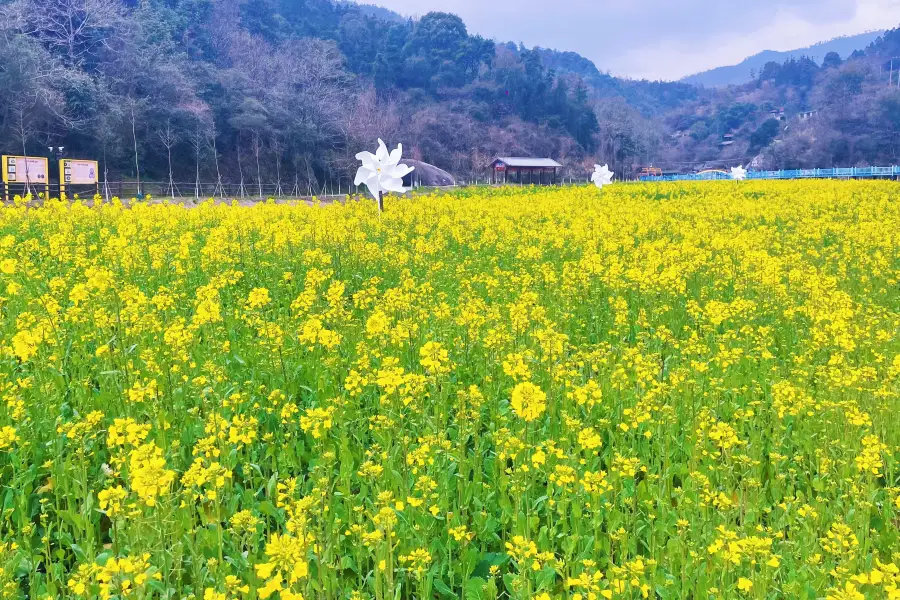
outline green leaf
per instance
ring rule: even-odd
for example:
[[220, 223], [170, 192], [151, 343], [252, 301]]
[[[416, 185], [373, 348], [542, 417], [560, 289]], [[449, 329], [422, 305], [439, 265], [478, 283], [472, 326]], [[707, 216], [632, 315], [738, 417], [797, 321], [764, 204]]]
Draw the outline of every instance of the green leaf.
[[516, 592], [515, 587], [516, 576], [512, 574], [508, 573], [503, 575], [503, 581], [506, 589], [510, 597], [515, 597]]
[[267, 500], [260, 502], [257, 508], [262, 513], [267, 516], [274, 517], [278, 516], [279, 513], [277, 509], [270, 501]]
[[485, 600], [484, 591], [485, 581], [480, 578], [473, 578], [466, 582], [464, 589], [464, 600]]
[[435, 579], [433, 582], [434, 587], [438, 593], [439, 593], [443, 596], [450, 598], [456, 598], [457, 596], [450, 587], [446, 585], [443, 581], [439, 579]]
[[76, 558], [78, 563], [85, 562], [88, 560], [87, 556], [83, 548], [77, 544], [73, 543], [69, 545], [70, 550], [72, 551]]
[[505, 554], [499, 553], [487, 553], [482, 556], [482, 560], [477, 565], [472, 573], [473, 577], [479, 577], [487, 579], [490, 575], [490, 567], [495, 566], [499, 567], [507, 563], [509, 557]]
[[57, 513], [63, 520], [72, 525], [79, 530], [83, 530], [85, 526], [85, 522], [84, 518], [80, 515], [70, 510], [59, 510]]

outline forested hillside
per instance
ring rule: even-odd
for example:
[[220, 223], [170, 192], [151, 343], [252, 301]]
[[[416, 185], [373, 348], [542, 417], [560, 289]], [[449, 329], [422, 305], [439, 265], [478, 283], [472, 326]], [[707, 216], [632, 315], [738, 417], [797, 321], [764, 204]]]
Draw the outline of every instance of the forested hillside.
[[46, 146], [64, 145], [71, 156], [99, 158], [109, 165], [110, 177], [168, 179], [170, 170], [177, 181], [229, 179], [258, 182], [309, 180], [313, 189], [321, 181], [349, 175], [355, 151], [373, 146], [376, 137], [405, 142], [411, 155], [465, 175], [497, 153], [581, 156], [596, 151], [599, 128], [587, 86], [575, 77], [559, 77], [545, 67], [536, 51], [509, 52], [480, 37], [469, 35], [463, 22], [452, 14], [430, 13], [414, 24], [378, 8], [320, 0], [149, 0], [133, 5], [114, 0], [16, 0], [2, 5], [0, 54], [0, 143], [4, 152], [46, 154]]
[[740, 163], [769, 168], [802, 168], [844, 166], [891, 165], [900, 162], [900, 74], [891, 70], [891, 58], [900, 55], [900, 28], [886, 32], [865, 50], [854, 52], [845, 62], [835, 53], [827, 54], [821, 65], [808, 58], [790, 59], [783, 63], [768, 62], [753, 82], [743, 86], [733, 86], [719, 92], [711, 99], [687, 103], [663, 117], [669, 138], [657, 160], [664, 164], [677, 164], [687, 160], [714, 166]]
[[[900, 93], [887, 87], [886, 57], [900, 55], [897, 32], [891, 32], [847, 63], [832, 60], [824, 67], [807, 60], [767, 65], [756, 82], [737, 88], [706, 90], [681, 83], [634, 81], [611, 77], [579, 54], [492, 42], [471, 33], [456, 15], [432, 12], [414, 22], [378, 7], [317, 0], [0, 0], [0, 148], [5, 153], [48, 155], [47, 146], [65, 146], [68, 156], [99, 159], [110, 179], [243, 183], [249, 194], [264, 184], [305, 190], [351, 178], [357, 150], [372, 147], [377, 136], [405, 144], [408, 156], [430, 162], [468, 180], [496, 154], [553, 156], [568, 166], [566, 175], [581, 177], [595, 160], [611, 163], [622, 176], [652, 162], [687, 169], [699, 164], [756, 160], [785, 165], [896, 161], [900, 119]], [[817, 108], [817, 117], [799, 122], [798, 114]]]

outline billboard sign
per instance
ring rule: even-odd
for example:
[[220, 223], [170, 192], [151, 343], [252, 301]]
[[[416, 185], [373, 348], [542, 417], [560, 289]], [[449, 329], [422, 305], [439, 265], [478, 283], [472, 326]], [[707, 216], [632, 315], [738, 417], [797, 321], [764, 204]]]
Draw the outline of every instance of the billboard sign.
[[12, 156], [2, 155], [2, 179], [4, 183], [25, 183], [46, 185], [49, 184], [48, 173], [48, 159], [39, 157]]
[[93, 185], [98, 183], [98, 165], [97, 161], [88, 160], [62, 159], [60, 165], [61, 180], [63, 184], [80, 185]]

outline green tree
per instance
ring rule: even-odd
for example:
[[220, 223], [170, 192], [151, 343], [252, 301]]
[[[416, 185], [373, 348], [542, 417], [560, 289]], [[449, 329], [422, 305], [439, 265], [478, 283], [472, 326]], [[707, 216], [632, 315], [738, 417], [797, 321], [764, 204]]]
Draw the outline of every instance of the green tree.
[[749, 154], [755, 154], [770, 145], [778, 135], [781, 129], [781, 123], [776, 119], [768, 119], [750, 135], [750, 143]]
[[823, 61], [823, 68], [835, 68], [840, 66], [843, 62], [840, 56], [837, 52], [832, 51], [826, 54]]
[[893, 90], [881, 97], [878, 104], [878, 121], [881, 125], [878, 131], [883, 152], [888, 156], [894, 165], [900, 160], [900, 92]]

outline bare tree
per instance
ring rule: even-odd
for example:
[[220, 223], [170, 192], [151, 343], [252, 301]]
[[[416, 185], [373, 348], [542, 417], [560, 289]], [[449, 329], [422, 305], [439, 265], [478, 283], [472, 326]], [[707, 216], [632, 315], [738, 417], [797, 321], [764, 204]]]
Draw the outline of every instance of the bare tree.
[[274, 155], [276, 171], [276, 196], [280, 197], [284, 195], [283, 193], [281, 175], [281, 167], [283, 159], [284, 148], [285, 146], [277, 134], [270, 139], [270, 146]]
[[102, 149], [103, 175], [103, 194], [106, 201], [110, 202], [110, 192], [108, 176], [109, 175], [108, 166], [107, 150], [111, 137], [111, 132], [108, 127], [101, 125], [98, 129], [97, 135], [100, 140]]
[[219, 197], [224, 196], [224, 190], [221, 173], [219, 155], [217, 148], [217, 134], [214, 123], [208, 133], [207, 142], [208, 148], [212, 153], [214, 160], [216, 175], [216, 186], [213, 195]]
[[12, 3], [4, 16], [8, 19], [13, 18], [20, 31], [37, 39], [52, 52], [62, 57], [67, 65], [79, 68], [109, 45], [119, 34], [124, 8], [121, 0], [54, 0], [50, 2], [43, 0], [18, 0]]
[[[68, 122], [65, 118], [64, 100], [51, 88], [39, 85], [34, 87], [18, 91], [8, 104], [9, 120], [12, 126], [12, 136], [17, 142], [22, 151], [23, 156], [28, 156], [28, 145], [40, 132], [51, 137], [50, 128], [55, 126], [66, 129]], [[25, 161], [25, 179], [26, 193], [31, 193], [31, 174], [29, 170], [28, 161]]]
[[160, 141], [165, 148], [167, 153], [168, 169], [168, 185], [170, 197], [174, 200], [175, 196], [175, 190], [173, 174], [172, 157], [172, 149], [178, 142], [178, 137], [177, 132], [170, 119], [167, 119], [164, 124], [157, 132]]
[[[14, 115], [14, 122], [13, 133], [22, 149], [22, 156], [28, 156], [27, 147], [28, 141], [31, 139], [35, 132], [32, 126], [30, 111], [31, 106], [24, 100], [14, 103], [12, 111]], [[28, 160], [25, 160], [25, 190], [26, 194], [31, 194], [31, 174], [29, 173]]]
[[346, 112], [337, 124], [342, 135], [345, 154], [342, 166], [346, 171], [351, 172], [356, 163], [355, 154], [361, 150], [372, 146], [379, 137], [389, 141], [397, 136], [400, 126], [400, 122], [398, 106], [394, 100], [380, 100], [374, 87], [368, 87], [356, 96], [355, 102], [348, 106]]
[[292, 159], [292, 163], [294, 171], [294, 184], [291, 193], [292, 196], [297, 197], [302, 195], [301, 190], [300, 192], [299, 178], [300, 158], [299, 154], [295, 152]]
[[195, 161], [195, 183], [194, 196], [195, 200], [199, 201], [201, 193], [200, 184], [200, 167], [202, 154], [207, 145], [207, 134], [203, 129], [200, 121], [195, 122], [195, 126], [190, 137], [190, 143], [193, 150]]
[[459, 150], [452, 153], [452, 170], [455, 175], [459, 175], [470, 171], [469, 158], [469, 153]]
[[139, 111], [144, 101], [133, 98], [127, 98], [126, 103], [133, 144], [134, 160], [136, 172], [137, 192], [138, 197], [142, 196], [141, 176], [139, 154], [139, 146], [137, 132], [137, 124]]
[[212, 9], [209, 21], [205, 28], [208, 33], [208, 38], [215, 56], [228, 57], [230, 53], [233, 41], [240, 36], [241, 7], [247, 0], [218, 0], [210, 5]]
[[243, 171], [242, 162], [242, 149], [240, 141], [240, 134], [238, 134], [236, 148], [235, 147], [237, 160], [239, 175], [239, 192], [242, 199], [246, 196], [246, 191]]
[[477, 185], [479, 178], [479, 176], [488, 164], [492, 157], [491, 157], [480, 149], [476, 147], [471, 153], [470, 163], [472, 168], [471, 174], [471, 178]]
[[[7, 138], [16, 142], [23, 155], [27, 155], [29, 144], [42, 134], [49, 139], [72, 126], [73, 122], [68, 113], [65, 98], [58, 85], [67, 77], [66, 69], [35, 40], [16, 34], [11, 22], [1, 22], [0, 27], [0, 126], [0, 132]], [[10, 6], [0, 7], [0, 19], [16, 18]], [[26, 192], [30, 192], [32, 175], [26, 160], [25, 171]]]
[[652, 124], [635, 109], [627, 104], [623, 98], [604, 98], [594, 102], [594, 110], [600, 125], [600, 131], [597, 136], [599, 157], [603, 163], [607, 163], [621, 179], [625, 179], [642, 162], [651, 161], [659, 144], [657, 127]]
[[256, 166], [258, 189], [260, 199], [264, 198], [261, 176], [260, 158], [261, 146], [260, 136], [258, 131], [252, 131], [252, 147], [256, 162]]
[[199, 200], [201, 195], [200, 175], [202, 158], [209, 145], [209, 138], [214, 129], [213, 121], [210, 112], [209, 106], [201, 100], [196, 99], [179, 107], [189, 119], [194, 123], [188, 140], [193, 151], [195, 166], [195, 179], [194, 194], [195, 200]]
[[563, 166], [559, 174], [561, 182], [564, 183], [567, 177], [570, 181], [573, 177], [574, 173], [571, 166], [572, 159], [578, 155], [578, 150], [577, 143], [574, 139], [567, 137], [560, 138], [557, 155], [559, 161]]
[[270, 149], [276, 157], [273, 181], [276, 194], [284, 191], [282, 167], [285, 152], [305, 156], [308, 188], [312, 187], [313, 173], [325, 170], [327, 160], [343, 147], [338, 125], [348, 99], [346, 76], [343, 69], [342, 57], [334, 43], [321, 40], [301, 40], [276, 46], [244, 33], [234, 34], [228, 43], [228, 58], [231, 64], [230, 78], [245, 91], [245, 96], [228, 122], [249, 142], [248, 147], [256, 162], [257, 190], [263, 196], [263, 168], [269, 164], [262, 155], [264, 149]]
[[307, 176], [307, 180], [308, 196], [313, 196], [313, 190], [316, 185], [316, 180], [315, 176], [310, 167], [309, 155], [304, 155], [304, 159], [306, 167]]

